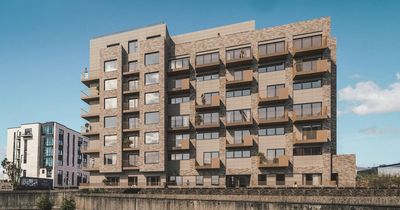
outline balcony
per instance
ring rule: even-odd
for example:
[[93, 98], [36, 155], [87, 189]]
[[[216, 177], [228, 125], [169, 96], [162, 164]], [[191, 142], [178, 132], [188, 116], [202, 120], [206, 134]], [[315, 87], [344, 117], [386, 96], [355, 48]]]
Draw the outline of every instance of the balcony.
[[310, 144], [321, 143], [325, 143], [329, 141], [329, 130], [305, 130], [307, 131], [302, 131], [301, 136], [299, 139], [297, 135], [295, 135], [293, 144], [297, 145], [298, 144]]
[[197, 115], [195, 121], [195, 126], [196, 130], [207, 129], [212, 129], [219, 128], [220, 126], [220, 121], [219, 119], [215, 119], [209, 122], [204, 122], [201, 116]]
[[81, 153], [89, 154], [92, 153], [99, 153], [101, 149], [102, 145], [101, 147], [100, 140], [90, 140], [92, 141], [88, 141], [87, 144], [83, 144], [81, 148]]
[[136, 140], [132, 140], [126, 139], [123, 141], [123, 151], [135, 151], [139, 150], [138, 137]]
[[220, 97], [219, 95], [215, 95], [211, 97], [211, 101], [208, 101], [208, 102], [204, 100], [203, 99], [201, 104], [198, 104], [196, 101], [196, 107], [195, 105], [196, 110], [205, 110], [216, 109], [220, 107]]
[[123, 65], [123, 74], [124, 76], [135, 75], [139, 75], [140, 72], [138, 66], [137, 67], [138, 63], [136, 61], [136, 67], [131, 66], [130, 68], [129, 64], [127, 65]]
[[138, 161], [123, 160], [122, 163], [123, 170], [139, 170]]
[[229, 50], [226, 51], [226, 66], [229, 67], [233, 67], [243, 65], [251, 65], [253, 58], [252, 54], [251, 47], [246, 47], [242, 48]]
[[259, 96], [259, 103], [280, 103], [288, 100], [289, 98], [289, 92], [288, 88], [279, 88], [281, 89], [277, 89], [275, 93], [269, 96], [267, 91], [260, 91]]
[[86, 123], [85, 126], [81, 126], [81, 133], [82, 135], [87, 136], [99, 135], [100, 125], [100, 123], [98, 122], [93, 122], [91, 123]]
[[227, 141], [226, 146], [226, 148], [235, 148], [248, 147], [252, 147], [253, 145], [253, 137], [251, 135], [247, 135], [243, 137], [242, 142], [243, 143], [239, 143], [231, 142]]
[[135, 122], [133, 123], [123, 122], [123, 132], [136, 132], [140, 131], [139, 118], [136, 118]]
[[89, 88], [85, 91], [81, 91], [81, 99], [87, 103], [91, 102], [89, 101], [94, 101], [99, 100], [99, 92], [98, 87], [91, 87]]
[[[188, 93], [190, 90], [190, 83], [189, 78], [185, 78], [187, 79], [175, 80], [177, 81], [171, 81], [169, 86], [168, 91], [171, 93], [181, 94], [182, 93]], [[177, 85], [177, 83], [178, 82], [181, 84]]]
[[231, 78], [228, 78], [227, 76], [226, 86], [229, 87], [233, 87], [242, 86], [251, 85], [253, 81], [253, 71], [251, 70], [244, 70], [241, 77], [239, 78], [237, 77], [236, 79], [232, 74]]
[[128, 102], [124, 102], [126, 103], [123, 103], [123, 113], [132, 113], [139, 112], [140, 109], [139, 108], [137, 104], [138, 103], [134, 104]]
[[211, 70], [215, 70], [220, 68], [220, 64], [221, 62], [219, 58], [219, 53], [217, 52], [213, 53], [208, 53], [210, 54], [197, 55], [196, 58], [196, 62], [195, 67], [197, 72], [202, 71]]
[[190, 130], [190, 123], [186, 124], [176, 125], [172, 126], [170, 125], [168, 129], [170, 131], [183, 131]]
[[88, 87], [89, 87], [91, 83], [99, 82], [99, 71], [95, 71], [93, 70], [89, 71], [86, 69], [82, 72], [81, 77], [81, 82], [87, 86]]
[[288, 112], [285, 111], [283, 114], [283, 115], [268, 117], [263, 117], [259, 118], [258, 124], [261, 125], [266, 125], [283, 124], [288, 123], [289, 119], [288, 116]]
[[21, 136], [25, 138], [30, 137], [32, 137], [33, 136], [32, 131], [33, 130], [28, 129], [26, 130], [25, 131], [21, 133]]
[[190, 148], [190, 144], [191, 144], [189, 139], [182, 139], [180, 143], [181, 144], [179, 144], [174, 147], [172, 147], [172, 150], [189, 150]]
[[311, 76], [320, 76], [326, 73], [330, 72], [330, 65], [329, 61], [325, 59], [326, 60], [320, 60], [306, 61], [298, 63], [295, 64], [293, 69], [294, 71], [293, 76], [294, 74], [294, 79], [303, 78]]
[[258, 168], [284, 168], [289, 167], [289, 160], [288, 156], [282, 155], [284, 156], [280, 156], [271, 160], [266, 159], [262, 158], [259, 158], [258, 164]]
[[275, 51], [270, 53], [265, 49], [264, 51], [259, 50], [259, 62], [267, 62], [277, 60], [286, 60], [287, 56], [288, 56], [288, 52], [287, 45], [286, 45], [283, 50], [279, 51]]
[[137, 81], [138, 82], [128, 83], [124, 83], [123, 86], [123, 94], [127, 94], [138, 93], [139, 91], [139, 82]]
[[195, 169], [198, 170], [202, 170], [219, 169], [220, 167], [220, 161], [219, 157], [216, 157], [211, 159], [211, 163], [210, 164], [206, 164], [200, 165], [196, 160], [195, 165]]
[[170, 65], [167, 71], [167, 73], [171, 75], [182, 74], [189, 74], [190, 72], [190, 63], [189, 58], [182, 58], [178, 59], [172, 60], [170, 62]]
[[323, 120], [328, 119], [327, 108], [326, 106], [323, 106], [321, 111], [320, 112], [307, 114], [298, 115], [294, 112], [295, 111], [291, 112], [291, 116], [290, 116], [293, 123], [310, 122], [315, 121], [319, 121]]
[[95, 104], [93, 105], [89, 105], [89, 108], [87, 109], [81, 109], [81, 118], [83, 118], [87, 120], [91, 118], [98, 118], [99, 116], [100, 106], [99, 104]]
[[92, 159], [88, 159], [89, 163], [87, 162], [83, 162], [82, 165], [83, 167], [81, 168], [85, 171], [99, 171], [100, 159], [98, 158], [94, 158]]
[[322, 53], [324, 50], [328, 48], [327, 42], [327, 38], [326, 36], [322, 36], [322, 39], [320, 43], [318, 44], [304, 46], [297, 48], [294, 45], [293, 52], [293, 57], [296, 57], [309, 55], [318, 53]]
[[253, 124], [253, 120], [252, 115], [250, 110], [233, 110], [231, 111], [227, 111], [227, 114], [225, 122], [224, 121], [225, 127], [232, 127], [249, 126]]

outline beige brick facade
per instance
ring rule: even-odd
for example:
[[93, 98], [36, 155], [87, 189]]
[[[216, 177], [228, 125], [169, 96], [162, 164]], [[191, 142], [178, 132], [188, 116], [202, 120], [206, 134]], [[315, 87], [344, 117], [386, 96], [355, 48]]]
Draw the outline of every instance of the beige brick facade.
[[[310, 185], [315, 186], [355, 186], [355, 156], [336, 155], [336, 40], [330, 35], [330, 18], [321, 18], [270, 28], [256, 30], [254, 21], [245, 22], [171, 37], [164, 23], [92, 39], [90, 47], [90, 70], [82, 80], [85, 85], [94, 90], [94, 94], [81, 98], [90, 105], [90, 116], [84, 116], [89, 122], [90, 131], [83, 132], [97, 148], [88, 152], [89, 157], [96, 159], [96, 167], [89, 168], [92, 186], [102, 186], [105, 178], [118, 187], [132, 185], [141, 187], [169, 185], [177, 185], [183, 187], [290, 186]], [[159, 124], [145, 124], [145, 113], [159, 111]], [[159, 83], [150, 85], [145, 85], [145, 74], [159, 72]], [[158, 104], [145, 104], [145, 93], [159, 92]], [[146, 144], [145, 139], [146, 132], [158, 132], [159, 142], [154, 144]], [[145, 163], [145, 152], [159, 152], [158, 163]], [[117, 97], [117, 108], [105, 109], [104, 98]], [[131, 136], [138, 136], [138, 145], [134, 148], [126, 148], [124, 141]], [[146, 65], [145, 54], [159, 52], [156, 64]], [[105, 91], [104, 87], [106, 79], [117, 79], [117, 89]], [[117, 121], [114, 127], [105, 129], [104, 120], [106, 116], [116, 116]], [[130, 116], [137, 116], [139, 124], [134, 128], [124, 128]], [[105, 61], [116, 60], [117, 67], [115, 71], [105, 72]], [[117, 142], [106, 146], [104, 139], [105, 135], [117, 135]], [[138, 90], [124, 90], [130, 80], [138, 80]], [[138, 99], [138, 106], [125, 109], [122, 105], [134, 98]], [[104, 160], [106, 154], [116, 154], [116, 161], [111, 164]], [[129, 52], [129, 42], [137, 40], [137, 52]], [[137, 70], [128, 69], [129, 63], [137, 60]], [[138, 161], [131, 165], [133, 154], [138, 155]], [[188, 66], [183, 62], [174, 66], [181, 59], [188, 59]]]

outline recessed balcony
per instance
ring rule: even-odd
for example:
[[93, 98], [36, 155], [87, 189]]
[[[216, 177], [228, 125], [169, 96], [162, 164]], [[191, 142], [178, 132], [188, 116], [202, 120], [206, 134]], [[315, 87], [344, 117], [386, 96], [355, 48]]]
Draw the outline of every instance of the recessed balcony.
[[280, 103], [285, 101], [289, 99], [289, 92], [288, 88], [280, 88], [273, 92], [269, 93], [268, 91], [261, 91], [259, 94], [259, 103]]
[[219, 120], [216, 122], [197, 122], [195, 127], [197, 131], [198, 130], [213, 129], [219, 128], [220, 127], [220, 123]]
[[294, 111], [291, 112], [291, 116], [290, 117], [293, 123], [311, 122], [315, 121], [319, 121], [328, 119], [327, 108], [326, 106], [323, 106], [321, 110], [317, 112], [313, 111], [314, 112], [309, 111], [308, 110], [306, 114], [304, 110], [302, 114], [297, 113]]
[[197, 110], [205, 110], [216, 109], [220, 107], [220, 97], [219, 95], [216, 95], [212, 96], [210, 101], [206, 101], [204, 98], [202, 101], [202, 103], [198, 104], [197, 102], [195, 107], [196, 109]]
[[100, 140], [90, 140], [92, 141], [88, 141], [85, 145], [84, 143], [81, 148], [81, 152], [86, 154], [95, 153], [99, 153], [101, 149], [101, 147]]
[[200, 165], [196, 160], [195, 164], [195, 169], [198, 170], [202, 170], [219, 169], [220, 167], [220, 161], [219, 157], [216, 157], [211, 159], [211, 163], [209, 164], [204, 164]]
[[325, 52], [323, 51], [328, 48], [327, 41], [327, 37], [325, 36], [323, 36], [319, 38], [319, 42], [315, 41], [305, 43], [307, 42], [303, 41], [303, 43], [297, 47], [295, 43], [294, 45], [293, 52], [293, 57], [296, 57], [309, 55], [319, 53]]
[[123, 151], [135, 151], [139, 150], [138, 138], [137, 138], [133, 140], [128, 139], [124, 139], [123, 142]]
[[233, 87], [242, 86], [251, 85], [253, 81], [253, 71], [251, 70], [243, 70], [241, 75], [240, 76], [236, 76], [238, 72], [234, 72], [230, 79], [228, 75], [227, 77], [226, 86], [229, 87]]
[[126, 102], [124, 103], [123, 104], [123, 113], [132, 113], [139, 112], [140, 110], [137, 104]]
[[258, 168], [285, 168], [289, 167], [289, 160], [288, 156], [283, 155], [272, 159], [258, 158], [259, 159], [258, 164]]
[[100, 109], [100, 105], [98, 104], [92, 104], [94, 105], [89, 105], [88, 109], [81, 109], [81, 118], [83, 118], [87, 120], [93, 118], [98, 118], [99, 116]]
[[250, 135], [247, 135], [243, 137], [242, 142], [231, 142], [227, 141], [226, 144], [226, 148], [237, 148], [248, 147], [252, 147], [254, 142], [253, 139], [254, 138]]
[[243, 48], [228, 50], [226, 52], [226, 66], [228, 67], [232, 67], [244, 65], [249, 65], [252, 63], [253, 59], [252, 50], [251, 52], [251, 47], [243, 47]]
[[135, 63], [137, 64], [133, 64], [123, 65], [123, 75], [126, 76], [135, 75], [139, 75], [140, 72], [138, 67], [138, 63], [136, 61]]
[[211, 53], [199, 55], [196, 56], [196, 61], [195, 68], [197, 72], [202, 71], [212, 70], [219, 69], [220, 67], [221, 62], [219, 57], [219, 53], [217, 52], [213, 53]]
[[85, 136], [90, 136], [99, 135], [100, 125], [100, 123], [98, 122], [92, 122], [90, 123], [86, 123], [85, 126], [81, 126], [81, 134]]
[[297, 145], [300, 144], [309, 144], [324, 143], [328, 142], [330, 138], [330, 134], [329, 130], [305, 130], [300, 133], [300, 135], [294, 135], [294, 140], [293, 144]]
[[288, 114], [289, 113], [285, 111], [283, 114], [279, 115], [277, 115], [269, 117], [263, 117], [259, 118], [258, 123], [260, 125], [271, 125], [280, 124], [284, 124], [289, 122]]
[[167, 71], [167, 73], [171, 75], [184, 74], [189, 74], [190, 72], [190, 62], [188, 56], [187, 58], [183, 58], [175, 59], [170, 61], [170, 65]]
[[174, 81], [171, 81], [169, 85], [168, 92], [173, 93], [179, 94], [182, 93], [186, 93], [190, 92], [190, 83], [189, 78], [185, 78], [187, 79], [182, 79]]
[[81, 77], [81, 82], [88, 87], [89, 87], [91, 83], [98, 83], [99, 81], [99, 71], [91, 70], [89, 71], [86, 69], [82, 72]]
[[140, 131], [139, 120], [140, 119], [136, 118], [135, 122], [123, 122], [123, 132], [136, 132]]
[[271, 52], [270, 53], [267, 49], [267, 47], [261, 48], [263, 47], [259, 46], [259, 52], [258, 54], [259, 58], [259, 62], [266, 62], [278, 60], [286, 60], [287, 57], [289, 53], [287, 48], [287, 44], [285, 47], [283, 44], [283, 48], [271, 50]]
[[316, 76], [320, 76], [326, 73], [330, 72], [330, 63], [328, 60], [324, 59], [325, 60], [316, 60], [300, 62], [295, 64], [293, 70], [294, 79]]
[[139, 167], [137, 161], [125, 160], [127, 159], [123, 160], [122, 161], [122, 166], [123, 170], [139, 170]]
[[129, 94], [138, 93], [139, 91], [139, 81], [134, 81], [136, 82], [124, 83], [123, 86], [123, 94]]
[[189, 139], [182, 139], [180, 143], [179, 144], [174, 146], [173, 148], [172, 146], [172, 150], [189, 150], [190, 148], [190, 144], [191, 144]]
[[101, 158], [92, 158], [87, 160], [90, 162], [83, 162], [82, 165], [82, 169], [85, 171], [99, 171], [100, 166], [99, 168], [101, 162], [100, 159]]
[[91, 87], [89, 88], [85, 91], [81, 91], [81, 99], [87, 103], [91, 102], [92, 101], [98, 101], [99, 99], [99, 92], [98, 87]]

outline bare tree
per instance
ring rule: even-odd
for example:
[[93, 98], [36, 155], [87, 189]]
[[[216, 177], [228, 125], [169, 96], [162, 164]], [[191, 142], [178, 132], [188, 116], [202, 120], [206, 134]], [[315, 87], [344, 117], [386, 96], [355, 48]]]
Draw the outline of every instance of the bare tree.
[[18, 185], [22, 170], [19, 165], [7, 160], [7, 158], [5, 158], [1, 163], [1, 165], [4, 169], [3, 173], [7, 175], [11, 182], [14, 188], [15, 187]]

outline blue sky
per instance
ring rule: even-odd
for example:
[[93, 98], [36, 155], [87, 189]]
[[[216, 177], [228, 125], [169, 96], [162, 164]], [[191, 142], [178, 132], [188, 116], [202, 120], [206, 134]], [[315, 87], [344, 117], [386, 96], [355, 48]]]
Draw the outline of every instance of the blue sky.
[[1, 68], [0, 85], [1, 91], [0, 116], [0, 157], [4, 156], [6, 143], [6, 129], [27, 122], [57, 121], [78, 130], [83, 123], [80, 117], [80, 108], [84, 106], [79, 97], [80, 91], [85, 88], [80, 83], [80, 73], [83, 68], [88, 66], [89, 39], [95, 36], [160, 22], [168, 23], [170, 34], [179, 34], [221, 25], [254, 19], [258, 28], [274, 26], [324, 16], [332, 16], [332, 32], [338, 43], [338, 86], [339, 96], [338, 107], [340, 114], [338, 121], [338, 153], [356, 153], [358, 165], [367, 166], [400, 161], [398, 153], [400, 125], [400, 74], [400, 65], [398, 61], [400, 45], [398, 41], [400, 34], [400, 1], [307, 1], [303, 0], [287, 1], [248, 0], [244, 1], [179, 1], [175, 0], [163, 1], [93, 0], [38, 0], [34, 1], [14, 0], [1, 3], [0, 12], [0, 60]]

